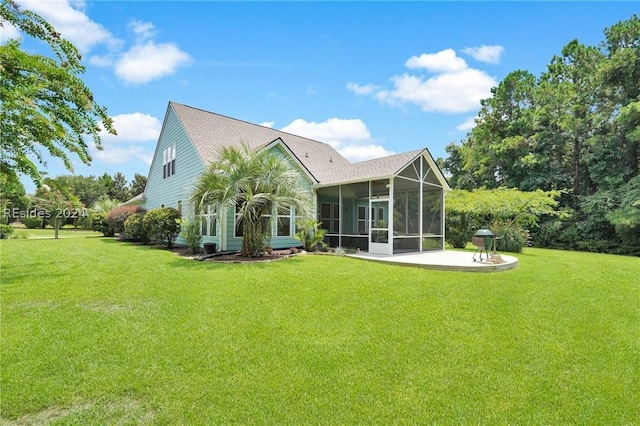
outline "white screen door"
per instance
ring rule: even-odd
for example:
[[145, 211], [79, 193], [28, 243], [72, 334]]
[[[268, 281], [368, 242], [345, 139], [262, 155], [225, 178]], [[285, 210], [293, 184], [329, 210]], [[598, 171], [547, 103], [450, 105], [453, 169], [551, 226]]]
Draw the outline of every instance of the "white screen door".
[[389, 199], [372, 199], [370, 202], [370, 216], [369, 239], [369, 252], [373, 254], [392, 254], [392, 246], [390, 238], [388, 218], [389, 208]]

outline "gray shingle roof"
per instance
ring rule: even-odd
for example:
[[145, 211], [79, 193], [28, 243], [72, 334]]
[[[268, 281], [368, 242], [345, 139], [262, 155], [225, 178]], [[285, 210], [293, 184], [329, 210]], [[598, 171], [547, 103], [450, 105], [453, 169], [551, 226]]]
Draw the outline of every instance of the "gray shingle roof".
[[[277, 139], [282, 141], [316, 180], [320, 185], [327, 185], [367, 180], [392, 176], [427, 149], [422, 149], [352, 164], [328, 144], [244, 121], [173, 102], [168, 104], [176, 114], [205, 164], [215, 161], [218, 148], [235, 145], [243, 142], [253, 149], [261, 149]], [[442, 180], [446, 187], [446, 182], [442, 176]]]
[[348, 166], [350, 163], [330, 145], [295, 135], [210, 112], [173, 102], [170, 102], [170, 106], [176, 114], [205, 164], [215, 160], [219, 147], [235, 145], [241, 142], [247, 143], [252, 149], [259, 149], [280, 138], [283, 142], [315, 178], [319, 181], [316, 175], [320, 170], [340, 166]]
[[319, 171], [316, 176], [323, 185], [349, 182], [389, 177], [398, 172], [411, 161], [424, 151], [424, 149], [394, 155], [351, 164], [344, 166], [330, 168]]

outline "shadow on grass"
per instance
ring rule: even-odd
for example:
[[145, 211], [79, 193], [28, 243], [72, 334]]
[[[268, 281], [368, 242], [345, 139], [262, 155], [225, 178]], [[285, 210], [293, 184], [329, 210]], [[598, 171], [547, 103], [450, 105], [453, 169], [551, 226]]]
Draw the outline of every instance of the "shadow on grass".
[[292, 256], [285, 258], [275, 260], [241, 261], [217, 261], [207, 260], [201, 261], [194, 259], [185, 258], [175, 254], [175, 258], [165, 264], [168, 266], [185, 270], [210, 270], [227, 271], [239, 268], [249, 268], [261, 270], [266, 270], [278, 265], [285, 265], [293, 267], [301, 264], [302, 260], [297, 256]]
[[14, 284], [23, 285], [26, 283], [31, 283], [35, 285], [43, 281], [49, 281], [55, 278], [64, 277], [68, 273], [64, 272], [53, 273], [50, 267], [58, 262], [54, 259], [47, 261], [31, 262], [27, 264], [7, 264], [2, 266], [2, 277], [1, 281], [2, 287], [8, 288]]
[[152, 245], [118, 239], [118, 238], [109, 237], [102, 240], [105, 244], [119, 245], [140, 252], [165, 252], [174, 258], [168, 261], [164, 261], [162, 265], [187, 270], [213, 270], [226, 271], [241, 267], [248, 267], [260, 269], [266, 269], [277, 263], [278, 264], [285, 262], [289, 265], [295, 266], [300, 264], [301, 260], [299, 255], [292, 256], [288, 256], [284, 258], [259, 260], [253, 261], [223, 261], [205, 260], [201, 261], [181, 256], [179, 253], [169, 250], [164, 245]]
[[107, 244], [124, 246], [144, 250], [158, 250], [163, 251], [161, 250], [167, 251], [166, 246], [160, 245], [154, 245], [120, 239], [116, 237], [101, 237], [100, 241]]

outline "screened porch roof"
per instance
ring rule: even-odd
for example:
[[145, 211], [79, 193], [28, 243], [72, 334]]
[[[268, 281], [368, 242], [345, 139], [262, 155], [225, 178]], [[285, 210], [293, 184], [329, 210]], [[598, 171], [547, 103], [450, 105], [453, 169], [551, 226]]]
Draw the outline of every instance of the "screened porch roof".
[[326, 169], [316, 172], [316, 176], [320, 182], [316, 187], [322, 187], [366, 181], [389, 178], [399, 173], [421, 155], [425, 156], [427, 162], [437, 178], [438, 182], [442, 185], [443, 189], [450, 190], [449, 185], [439, 169], [436, 165], [427, 149], [420, 149], [390, 156]]

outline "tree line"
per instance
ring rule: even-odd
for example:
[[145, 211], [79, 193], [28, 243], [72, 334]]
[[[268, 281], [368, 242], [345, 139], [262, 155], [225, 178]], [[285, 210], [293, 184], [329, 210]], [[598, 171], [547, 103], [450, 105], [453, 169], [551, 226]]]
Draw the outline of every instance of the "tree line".
[[537, 76], [525, 70], [516, 70], [507, 75], [491, 92], [491, 97], [482, 101], [475, 126], [460, 143], [451, 143], [446, 148], [448, 158], [438, 160], [452, 187], [463, 190], [513, 188], [523, 191], [560, 191], [558, 214], [544, 217], [531, 236], [536, 246], [640, 255], [640, 19], [635, 15], [628, 20], [620, 22], [604, 30], [604, 40], [597, 46], [587, 46], [574, 39], [551, 59], [545, 72]]
[[24, 212], [38, 205], [38, 200], [44, 198], [45, 193], [59, 193], [59, 197], [77, 209], [105, 210], [100, 204], [105, 204], [112, 207], [128, 200], [144, 192], [147, 178], [137, 172], [132, 180], [128, 182], [124, 174], [116, 171], [112, 176], [106, 173], [100, 176], [64, 175], [42, 179], [43, 184], [37, 189], [35, 194], [26, 194], [25, 189], [21, 182], [3, 174], [0, 178], [0, 205], [4, 217], [3, 224], [14, 219], [5, 212], [20, 211]]
[[[534, 244], [545, 247], [587, 250], [640, 255], [640, 19], [635, 15], [604, 30], [604, 40], [597, 46], [587, 46], [574, 39], [551, 59], [546, 71], [537, 77], [525, 70], [513, 71], [491, 91], [491, 97], [482, 101], [475, 128], [458, 144], [447, 145], [448, 158], [438, 160], [455, 192], [447, 209], [447, 235], [459, 237], [451, 245], [464, 244], [473, 228], [496, 222], [514, 236], [520, 246], [531, 238]], [[116, 134], [106, 109], [97, 103], [80, 77], [85, 71], [79, 51], [38, 14], [21, 8], [12, 0], [0, 2], [0, 26], [11, 23], [26, 35], [44, 41], [51, 49], [51, 56], [34, 55], [23, 50], [19, 38], [0, 44], [0, 91], [1, 199], [2, 207], [25, 207], [28, 200], [18, 175], [27, 175], [42, 189], [46, 184], [51, 199], [89, 207], [101, 200], [125, 200], [139, 193], [144, 177], [137, 175], [129, 186], [121, 174], [98, 177], [66, 176], [43, 180], [43, 151], [61, 160], [72, 173], [70, 153], [87, 165], [91, 162], [86, 137], [92, 139], [95, 148], [101, 149], [101, 130]], [[535, 192], [536, 220], [523, 223], [521, 212], [531, 211], [532, 202], [526, 192]], [[478, 192], [505, 189], [517, 191]], [[548, 197], [559, 200], [556, 206]]]

